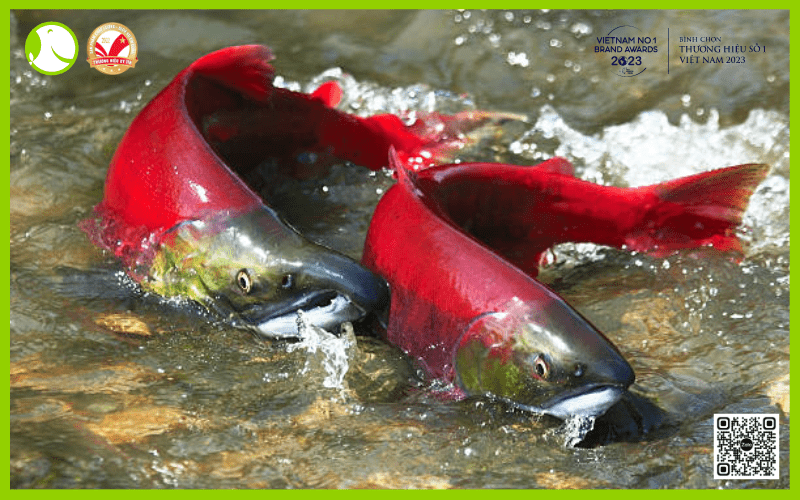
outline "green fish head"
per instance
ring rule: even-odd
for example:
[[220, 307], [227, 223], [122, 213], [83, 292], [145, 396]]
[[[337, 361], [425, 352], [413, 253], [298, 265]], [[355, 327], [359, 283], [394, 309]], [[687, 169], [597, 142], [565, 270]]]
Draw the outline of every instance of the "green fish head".
[[308, 323], [330, 330], [344, 322], [357, 320], [372, 312], [388, 308], [389, 292], [385, 281], [354, 261], [330, 249], [310, 242], [286, 224], [267, 206], [256, 211], [238, 216], [218, 215], [207, 220], [187, 221], [170, 230], [164, 237], [148, 274], [142, 285], [146, 289], [166, 297], [181, 297], [194, 300], [233, 324], [250, 328], [267, 337], [285, 338], [298, 336], [297, 312], [303, 310]]
[[517, 407], [562, 418], [579, 415], [594, 416], [602, 414], [621, 397], [623, 392], [634, 382], [633, 370], [612, 343], [579, 314], [563, 302], [555, 301], [544, 304], [524, 304], [515, 298], [504, 311], [488, 313], [475, 318], [456, 347], [454, 363], [457, 383], [468, 395], [485, 395], [505, 400]]

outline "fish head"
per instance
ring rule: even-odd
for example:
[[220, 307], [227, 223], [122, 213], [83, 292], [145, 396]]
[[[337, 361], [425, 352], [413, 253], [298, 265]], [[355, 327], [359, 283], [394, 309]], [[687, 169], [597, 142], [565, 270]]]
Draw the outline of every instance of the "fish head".
[[635, 378], [632, 368], [613, 344], [589, 322], [562, 300], [555, 300], [545, 303], [525, 304], [514, 298], [503, 311], [483, 314], [474, 319], [460, 340], [456, 350], [454, 363], [457, 384], [469, 395], [487, 395], [504, 400], [521, 409], [550, 415], [563, 419], [574, 417], [592, 417], [600, 415], [617, 402]]
[[184, 222], [169, 232], [163, 240], [144, 286], [148, 289], [166, 297], [189, 297], [234, 325], [248, 328], [263, 336], [273, 338], [296, 338], [299, 334], [298, 311], [304, 311], [307, 323], [330, 330], [347, 321], [359, 320], [371, 312], [379, 312], [389, 306], [389, 287], [384, 280], [348, 257], [306, 239], [281, 220], [270, 208], [263, 206], [257, 210], [241, 215], [217, 215], [209, 219]]

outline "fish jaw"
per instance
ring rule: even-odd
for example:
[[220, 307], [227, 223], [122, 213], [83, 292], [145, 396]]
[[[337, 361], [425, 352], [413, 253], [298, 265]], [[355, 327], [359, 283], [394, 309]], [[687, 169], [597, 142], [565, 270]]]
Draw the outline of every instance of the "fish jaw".
[[[304, 284], [301, 290], [288, 296], [276, 305], [260, 305], [252, 310], [259, 312], [249, 320], [259, 334], [268, 337], [290, 337], [295, 338], [299, 336], [299, 311], [305, 312], [304, 319], [306, 323], [328, 330], [337, 331], [337, 327], [343, 323], [357, 321], [372, 313], [379, 316], [389, 307], [389, 288], [385, 280], [354, 261], [338, 253], [321, 246], [315, 245], [308, 252], [298, 272], [298, 280]], [[247, 317], [240, 313], [240, 317]]]
[[576, 390], [566, 392], [540, 406], [528, 405], [516, 402], [510, 402], [513, 406], [526, 411], [550, 415], [560, 419], [565, 420], [576, 417], [597, 417], [603, 414], [621, 399], [626, 389], [622, 387], [607, 385], [583, 386]]
[[634, 371], [615, 346], [601, 333], [563, 301], [552, 301], [548, 303], [525, 303], [515, 297], [499, 312], [489, 313], [478, 316], [469, 327], [456, 348], [454, 364], [457, 385], [467, 395], [489, 396], [504, 400], [519, 408], [564, 419], [577, 416], [588, 417], [600, 415], [617, 402], [635, 379]]
[[281, 313], [268, 316], [266, 320], [253, 322], [254, 329], [262, 336], [273, 338], [295, 339], [300, 336], [299, 311], [305, 313], [305, 322], [323, 329], [331, 331], [343, 323], [355, 321], [364, 317], [368, 312], [344, 295], [328, 291], [321, 291], [306, 297], [301, 297], [299, 302], [292, 303]]
[[242, 214], [218, 213], [204, 220], [188, 221], [180, 224], [165, 234], [148, 273], [141, 283], [144, 289], [166, 297], [188, 298], [201, 304], [223, 320], [270, 338], [296, 338], [299, 334], [298, 311], [306, 312], [306, 323], [331, 330], [345, 321], [357, 321], [372, 312], [378, 312], [388, 306], [389, 292], [386, 282], [356, 262], [332, 250], [308, 241], [287, 225], [269, 207], [263, 206], [257, 210]]

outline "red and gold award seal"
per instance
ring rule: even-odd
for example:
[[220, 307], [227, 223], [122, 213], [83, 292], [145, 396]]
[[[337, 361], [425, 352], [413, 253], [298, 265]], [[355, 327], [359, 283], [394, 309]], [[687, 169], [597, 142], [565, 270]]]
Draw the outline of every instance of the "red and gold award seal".
[[131, 31], [124, 25], [117, 23], [106, 23], [96, 28], [90, 36], [87, 44], [88, 60], [90, 66], [103, 73], [114, 75], [119, 74], [135, 66], [138, 47], [136, 39]]

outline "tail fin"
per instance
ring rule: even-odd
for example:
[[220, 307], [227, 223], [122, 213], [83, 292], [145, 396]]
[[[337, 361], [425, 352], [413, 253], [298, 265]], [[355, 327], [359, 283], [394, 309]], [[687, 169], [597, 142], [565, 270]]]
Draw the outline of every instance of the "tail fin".
[[637, 226], [626, 238], [626, 245], [633, 250], [642, 251], [657, 256], [664, 256], [678, 249], [711, 246], [722, 251], [742, 251], [741, 243], [735, 233], [736, 226], [740, 225], [751, 195], [770, 170], [766, 164], [744, 164], [677, 179], [641, 189], [657, 200]]
[[435, 112], [421, 113], [412, 125], [406, 125], [400, 117], [392, 114], [378, 114], [366, 118], [348, 117], [349, 129], [342, 121], [321, 131], [325, 142], [334, 146], [336, 156], [376, 170], [386, 166], [386, 153], [389, 146], [394, 146], [398, 163], [417, 170], [449, 162], [462, 149], [477, 142], [477, 137], [491, 130], [492, 126], [511, 120], [526, 121], [526, 116], [511, 113], [480, 111], [461, 111], [451, 116]]

